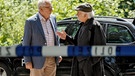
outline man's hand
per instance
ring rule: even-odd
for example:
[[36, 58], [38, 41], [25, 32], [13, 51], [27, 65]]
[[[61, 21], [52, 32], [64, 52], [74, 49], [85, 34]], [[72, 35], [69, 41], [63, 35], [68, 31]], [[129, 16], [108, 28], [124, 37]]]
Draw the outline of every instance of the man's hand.
[[62, 32], [56, 32], [56, 33], [61, 39], [65, 40], [66, 39], [66, 35], [67, 35], [65, 31], [63, 29]]
[[26, 69], [32, 69], [32, 63], [31, 62], [27, 62], [25, 65]]
[[59, 56], [59, 64], [62, 60], [62, 56]]

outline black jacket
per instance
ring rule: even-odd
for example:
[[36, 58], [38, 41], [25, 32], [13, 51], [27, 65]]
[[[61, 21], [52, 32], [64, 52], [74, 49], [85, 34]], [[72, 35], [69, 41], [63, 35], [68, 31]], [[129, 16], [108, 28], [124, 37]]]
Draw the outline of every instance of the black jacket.
[[132, 23], [135, 25], [135, 17]]
[[[100, 45], [105, 45], [106, 43], [106, 41], [105, 34], [104, 34], [102, 26], [98, 22], [93, 19], [95, 18], [90, 18], [92, 19], [88, 19], [85, 23], [80, 23], [80, 27], [77, 33], [74, 38], [72, 38], [69, 36], [66, 37], [66, 40], [71, 43], [77, 46], [85, 46]], [[77, 57], [78, 61], [81, 61], [89, 57]], [[96, 61], [98, 60], [93, 60]]]
[[94, 45], [105, 45], [106, 44], [105, 35], [103, 31], [103, 29], [99, 22], [95, 21], [94, 18], [90, 18], [92, 19], [88, 19], [85, 23], [80, 23], [80, 27], [77, 33], [74, 38], [71, 38], [71, 37], [67, 35], [66, 40], [71, 43], [77, 46], [81, 46]]

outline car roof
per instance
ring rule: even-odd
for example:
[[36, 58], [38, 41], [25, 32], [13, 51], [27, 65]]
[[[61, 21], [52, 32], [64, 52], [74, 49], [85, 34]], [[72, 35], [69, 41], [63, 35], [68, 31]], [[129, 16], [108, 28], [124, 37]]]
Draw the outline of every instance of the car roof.
[[[130, 21], [127, 19], [117, 17], [107, 16], [95, 16], [93, 17], [99, 20], [108, 20], [113, 21], [111, 20], [116, 21], [117, 21], [130, 22], [131, 20]], [[63, 19], [64, 20], [77, 20], [77, 18], [78, 17], [74, 16], [72, 17], [71, 17]]]

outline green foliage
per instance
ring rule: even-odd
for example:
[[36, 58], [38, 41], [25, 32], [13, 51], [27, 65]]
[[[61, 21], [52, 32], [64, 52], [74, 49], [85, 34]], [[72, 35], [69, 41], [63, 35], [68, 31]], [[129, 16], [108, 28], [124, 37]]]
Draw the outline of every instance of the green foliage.
[[78, 0], [72, 0], [68, 1], [66, 0], [55, 0], [57, 1], [53, 0], [52, 2], [54, 9], [53, 8], [53, 13], [57, 16], [57, 20], [60, 20], [67, 17], [75, 16], [75, 12], [74, 9], [75, 7], [78, 2]]
[[[0, 46], [9, 46], [20, 43], [23, 35], [25, 20], [29, 17], [36, 13], [38, 11], [37, 6], [37, 0], [0, 0]], [[126, 17], [132, 17], [132, 19], [135, 15], [135, 2], [134, 4], [133, 0], [52, 0], [53, 8], [53, 15], [54, 13], [57, 17], [57, 20], [61, 20], [61, 19], [69, 17], [74, 16], [76, 15], [76, 11], [74, 11], [74, 8], [81, 3], [88, 2], [92, 5], [95, 12], [95, 15], [100, 16], [116, 16], [125, 18]]]
[[[65, 0], [52, 0], [53, 5], [54, 9], [53, 13], [56, 15], [58, 20], [60, 20], [64, 18], [74, 16], [76, 15], [76, 11], [74, 11], [74, 8], [81, 3], [85, 3], [86, 2], [90, 3], [93, 7], [95, 14], [95, 15], [100, 16], [113, 16], [125, 18], [133, 18], [135, 15], [135, 2], [134, 4], [133, 0], [67, 0], [69, 1]], [[118, 8], [122, 5], [124, 5], [120, 2], [123, 1], [127, 7], [123, 8]], [[125, 10], [127, 11], [124, 11]]]
[[0, 0], [1, 4], [0, 5], [0, 11], [1, 9], [0, 14], [0, 46], [7, 46], [20, 43], [22, 38], [24, 28], [24, 24], [26, 19], [37, 11], [38, 10], [34, 10], [38, 7], [34, 6], [36, 5], [35, 3], [37, 2], [31, 3], [28, 2], [30, 1], [18, 0]]
[[[117, 7], [121, 10], [122, 10], [122, 12], [124, 16], [122, 17], [127, 17], [125, 18], [130, 17], [131, 17], [135, 16], [135, 4], [133, 0], [121, 0], [119, 4], [119, 7]], [[121, 12], [121, 11], [118, 12], [122, 13]]]

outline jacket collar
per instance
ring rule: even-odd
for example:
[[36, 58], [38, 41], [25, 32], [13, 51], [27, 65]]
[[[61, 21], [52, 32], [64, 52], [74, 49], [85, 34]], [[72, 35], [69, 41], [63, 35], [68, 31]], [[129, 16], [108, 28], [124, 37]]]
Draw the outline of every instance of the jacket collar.
[[94, 19], [93, 17], [89, 19], [88, 18], [84, 24], [84, 22], [80, 22], [80, 25], [85, 25], [83, 26], [87, 25], [92, 24]]

